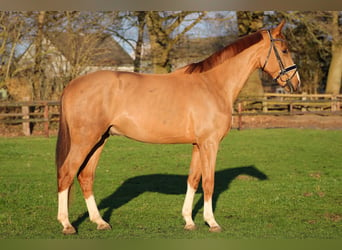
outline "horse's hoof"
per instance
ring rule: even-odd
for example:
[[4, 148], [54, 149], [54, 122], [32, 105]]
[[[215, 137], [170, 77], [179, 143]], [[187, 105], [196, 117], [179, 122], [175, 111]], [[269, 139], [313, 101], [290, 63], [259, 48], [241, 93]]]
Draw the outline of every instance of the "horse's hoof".
[[67, 227], [62, 230], [64, 231], [62, 231], [64, 235], [76, 234], [74, 233], [76, 233], [76, 229], [74, 227], [70, 226]]
[[103, 224], [99, 224], [97, 227], [98, 230], [111, 230], [111, 226], [107, 223]]
[[196, 229], [196, 225], [192, 224], [188, 225], [186, 225], [185, 224], [184, 229], [188, 231], [192, 231]]
[[222, 230], [223, 229], [219, 226], [212, 226], [214, 227], [210, 227], [209, 230], [211, 232], [221, 232]]

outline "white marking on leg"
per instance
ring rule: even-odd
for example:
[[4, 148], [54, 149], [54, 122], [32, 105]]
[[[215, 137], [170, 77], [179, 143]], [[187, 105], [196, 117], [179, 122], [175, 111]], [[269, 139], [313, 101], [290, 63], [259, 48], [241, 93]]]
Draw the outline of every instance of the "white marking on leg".
[[69, 189], [67, 189], [58, 193], [58, 214], [57, 218], [63, 226], [63, 233], [68, 234], [75, 233], [76, 231], [71, 224], [68, 217], [68, 199]]
[[214, 217], [212, 206], [212, 200], [211, 197], [208, 201], [204, 201], [204, 214], [203, 212], [204, 219], [210, 227], [210, 231], [220, 231], [221, 229], [217, 222], [216, 221]]
[[187, 190], [183, 206], [182, 210], [182, 214], [186, 224], [184, 228], [188, 230], [191, 230], [195, 228], [195, 225], [192, 218], [192, 208], [194, 197], [196, 191], [194, 188], [193, 189], [189, 183], [187, 185]]
[[67, 189], [63, 191], [58, 193], [58, 219], [62, 224], [63, 226], [69, 222], [70, 225], [70, 223], [68, 217], [68, 193], [69, 189]]
[[109, 229], [111, 228], [109, 224], [103, 220], [100, 214], [96, 204], [95, 199], [93, 195], [92, 195], [85, 199], [89, 215], [91, 221], [97, 224], [98, 225], [97, 229]]
[[85, 199], [87, 207], [89, 214], [90, 220], [96, 223], [96, 219], [97, 220], [101, 217], [98, 210], [95, 200], [94, 196], [92, 195]]

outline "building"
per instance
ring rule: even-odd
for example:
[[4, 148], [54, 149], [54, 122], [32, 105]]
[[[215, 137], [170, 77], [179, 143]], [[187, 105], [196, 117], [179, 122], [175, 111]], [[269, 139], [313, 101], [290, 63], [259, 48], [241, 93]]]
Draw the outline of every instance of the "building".
[[[49, 78], [62, 77], [71, 72], [75, 75], [80, 75], [99, 70], [110, 70], [133, 71], [133, 60], [115, 40], [110, 36], [106, 34], [70, 34], [66, 32], [61, 32], [57, 33], [50, 33], [43, 38], [42, 45], [42, 64], [45, 75]], [[27, 50], [20, 60], [20, 64], [26, 65], [27, 68], [33, 68], [35, 57], [35, 46], [33, 43]]]

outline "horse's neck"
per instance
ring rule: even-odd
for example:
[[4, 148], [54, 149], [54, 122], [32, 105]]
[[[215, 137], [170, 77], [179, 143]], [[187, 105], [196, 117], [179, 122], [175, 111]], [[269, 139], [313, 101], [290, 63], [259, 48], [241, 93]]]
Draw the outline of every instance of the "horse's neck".
[[245, 50], [239, 54], [227, 60], [219, 66], [215, 67], [212, 71], [208, 72], [210, 74], [215, 78], [215, 82], [220, 85], [220, 88], [232, 103], [231, 104], [235, 101], [237, 97], [250, 75], [257, 69], [259, 64], [258, 47], [245, 49]]

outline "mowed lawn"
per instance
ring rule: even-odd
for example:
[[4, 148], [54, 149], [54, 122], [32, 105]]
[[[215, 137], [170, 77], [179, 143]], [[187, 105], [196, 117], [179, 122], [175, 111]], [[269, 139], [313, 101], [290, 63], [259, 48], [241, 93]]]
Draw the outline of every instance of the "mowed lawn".
[[232, 130], [221, 144], [217, 160], [214, 205], [216, 219], [223, 229], [222, 233], [210, 233], [202, 218], [203, 209], [202, 192], [200, 188], [195, 196], [194, 209], [194, 219], [198, 229], [190, 232], [182, 230], [184, 224], [181, 213], [186, 187], [186, 181], [191, 155], [191, 145], [157, 145], [145, 144], [118, 137], [109, 138], [101, 157], [96, 174], [95, 185], [95, 196], [102, 215], [113, 226], [111, 231], [96, 231], [96, 225], [90, 222], [78, 183], [75, 182], [70, 209], [70, 220], [77, 228], [79, 234], [66, 236], [61, 233], [62, 228], [56, 218], [57, 214], [56, 172], [54, 161], [56, 138], [0, 138], [0, 239], [166, 239], [208, 239], [212, 238], [231, 239], [341, 239], [342, 235], [342, 130], [337, 131], [296, 129]]

